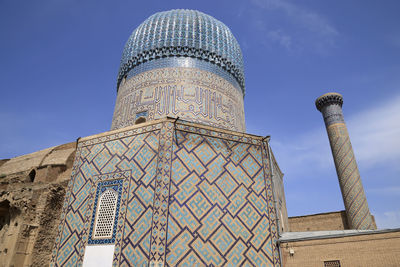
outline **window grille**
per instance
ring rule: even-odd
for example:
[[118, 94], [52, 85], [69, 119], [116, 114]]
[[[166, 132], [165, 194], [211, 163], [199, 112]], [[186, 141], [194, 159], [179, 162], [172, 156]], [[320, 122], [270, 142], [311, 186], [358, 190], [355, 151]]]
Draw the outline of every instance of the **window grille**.
[[117, 195], [115, 191], [111, 189], [107, 189], [107, 190], [103, 192], [99, 198], [99, 203], [97, 209], [97, 213], [94, 233], [93, 238], [111, 238], [113, 233], [113, 229], [115, 217], [117, 201]]
[[324, 267], [340, 267], [341, 265], [340, 266], [340, 261], [338, 260], [333, 260], [329, 261], [324, 261]]

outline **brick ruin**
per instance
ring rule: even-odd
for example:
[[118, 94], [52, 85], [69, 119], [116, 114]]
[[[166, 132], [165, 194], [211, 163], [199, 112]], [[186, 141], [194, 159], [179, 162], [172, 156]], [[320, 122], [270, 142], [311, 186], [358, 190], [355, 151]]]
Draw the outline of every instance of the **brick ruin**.
[[75, 154], [76, 143], [73, 142], [10, 159], [0, 160], [0, 266], [44, 266], [48, 265], [55, 237], [66, 188], [68, 183]]

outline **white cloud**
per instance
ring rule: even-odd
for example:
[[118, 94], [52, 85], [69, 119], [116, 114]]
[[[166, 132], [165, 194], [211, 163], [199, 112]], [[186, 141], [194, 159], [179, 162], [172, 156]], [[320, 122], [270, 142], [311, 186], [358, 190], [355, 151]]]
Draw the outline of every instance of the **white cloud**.
[[268, 38], [279, 43], [279, 44], [283, 46], [287, 49], [290, 50], [291, 48], [292, 39], [289, 35], [282, 32], [282, 30], [272, 30], [274, 31], [269, 31], [267, 34]]
[[301, 134], [300, 136], [294, 138], [289, 142], [283, 142], [275, 139], [271, 139], [271, 145], [279, 163], [286, 174], [286, 178], [292, 179], [295, 178], [300, 178], [304, 176], [304, 174], [309, 173], [310, 167], [315, 172], [331, 167], [333, 163], [329, 146], [328, 138], [324, 128], [322, 127], [311, 132]]
[[379, 164], [386, 163], [392, 164], [400, 169], [400, 96], [397, 96], [386, 102], [376, 106], [371, 109], [352, 116], [347, 122], [349, 132], [356, 155], [359, 164], [363, 164], [365, 168], [369, 168]]
[[320, 15], [312, 11], [298, 5], [296, 5], [288, 1], [280, 0], [253, 0], [252, 2], [256, 5], [262, 8], [267, 9], [275, 9], [282, 10], [286, 15], [290, 17], [297, 23], [311, 31], [324, 35], [337, 35], [338, 33], [336, 29], [332, 25], [327, 22], [327, 20]]
[[[393, 170], [400, 170], [400, 95], [369, 110], [362, 111], [348, 118], [347, 123], [350, 137], [358, 164], [365, 170], [378, 167], [381, 168], [390, 168]], [[280, 137], [271, 140], [271, 145], [279, 163], [282, 169], [286, 171], [286, 178], [293, 179], [300, 178], [306, 174], [311, 173], [310, 169], [312, 165], [312, 173], [320, 172], [322, 173], [334, 168], [330, 147], [327, 135], [321, 117], [321, 127], [308, 132], [304, 132], [296, 136], [292, 136], [289, 141], [283, 141]]]
[[[278, 43], [287, 49], [292, 48], [291, 44], [295, 42], [297, 46], [306, 45], [311, 46], [319, 52], [323, 53], [335, 44], [335, 40], [339, 33], [333, 25], [325, 18], [321, 15], [311, 10], [285, 0], [252, 0], [253, 5], [259, 10], [263, 11], [253, 18], [257, 28], [262, 30], [264, 27], [267, 31], [267, 38], [273, 41], [278, 41]], [[271, 29], [272, 26], [267, 23], [265, 19], [265, 11], [278, 12], [283, 13], [284, 17], [290, 22], [286, 29]], [[279, 14], [278, 19], [283, 17]], [[300, 30], [299, 34], [295, 33]], [[284, 23], [278, 23], [281, 25]], [[292, 35], [289, 34], [290, 31]]]

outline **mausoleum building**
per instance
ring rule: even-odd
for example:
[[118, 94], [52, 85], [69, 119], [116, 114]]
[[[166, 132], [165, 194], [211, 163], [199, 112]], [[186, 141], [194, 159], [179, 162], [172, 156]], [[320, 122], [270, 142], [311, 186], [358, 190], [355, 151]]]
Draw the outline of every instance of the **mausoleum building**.
[[245, 134], [243, 98], [245, 93], [243, 61], [240, 47], [228, 27], [214, 18], [198, 11], [188, 10], [173, 10], [154, 14], [142, 23], [130, 36], [123, 51], [117, 83], [117, 98], [112, 124], [112, 131], [79, 140], [73, 171], [64, 204], [59, 231], [51, 262], [52, 266], [76, 265], [97, 266], [99, 261], [108, 266], [174, 266], [178, 265], [235, 266], [241, 265], [276, 266], [280, 264], [277, 242], [279, 229], [287, 226], [287, 216], [282, 183], [273, 184], [273, 174], [281, 180], [282, 176], [268, 144], [269, 138]]
[[179, 9], [156, 13], [148, 18], [133, 31], [124, 47], [117, 79], [115, 108], [110, 131], [78, 139], [77, 141], [11, 159], [0, 159], [0, 266], [138, 266], [400, 266], [400, 229], [376, 229], [375, 219], [370, 212], [342, 111], [343, 97], [337, 93], [325, 94], [317, 99], [316, 106], [324, 118], [346, 210], [288, 218], [283, 183], [283, 173], [279, 167], [269, 144], [270, 136], [258, 136], [246, 133], [243, 101], [245, 94], [244, 65], [240, 46], [228, 27], [216, 19], [199, 11]]

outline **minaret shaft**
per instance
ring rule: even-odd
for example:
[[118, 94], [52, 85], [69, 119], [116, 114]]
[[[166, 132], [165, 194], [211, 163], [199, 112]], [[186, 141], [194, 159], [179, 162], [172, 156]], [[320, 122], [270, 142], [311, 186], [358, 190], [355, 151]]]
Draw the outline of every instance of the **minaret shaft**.
[[336, 93], [329, 93], [319, 97], [316, 101], [317, 109], [322, 113], [325, 123], [333, 156], [338, 177], [350, 229], [376, 229], [375, 223], [370, 213], [364, 190], [361, 181], [359, 172], [353, 151], [346, 125], [343, 117], [342, 108], [343, 99], [341, 95]]

